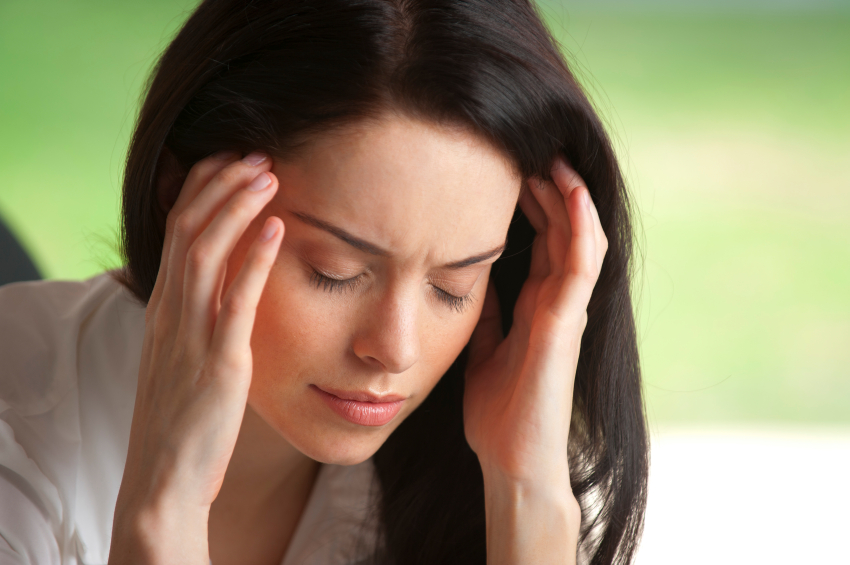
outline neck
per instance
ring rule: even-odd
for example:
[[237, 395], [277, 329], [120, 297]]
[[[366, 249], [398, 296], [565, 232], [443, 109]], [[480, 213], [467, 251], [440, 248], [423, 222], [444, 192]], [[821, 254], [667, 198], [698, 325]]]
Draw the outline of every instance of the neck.
[[233, 453], [217, 501], [223, 497], [227, 499], [235, 495], [246, 503], [250, 500], [262, 501], [282, 491], [302, 492], [312, 486], [320, 464], [304, 455], [287, 442], [277, 431], [272, 428], [248, 404]]
[[[263, 420], [249, 405], [246, 409], [238, 438], [219, 493], [210, 510], [209, 529], [211, 554], [217, 555], [216, 563], [247, 563], [278, 562], [286, 548], [305, 508], [319, 469], [320, 464], [306, 456], [292, 446]], [[256, 559], [246, 559], [246, 543], [250, 554], [257, 552]]]

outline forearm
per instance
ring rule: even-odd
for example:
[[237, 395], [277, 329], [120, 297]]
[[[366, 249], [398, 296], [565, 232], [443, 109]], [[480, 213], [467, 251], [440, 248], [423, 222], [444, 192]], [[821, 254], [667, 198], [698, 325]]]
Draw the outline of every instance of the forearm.
[[571, 491], [568, 478], [531, 484], [515, 481], [498, 472], [484, 472], [486, 517], [487, 565], [508, 565], [532, 563], [543, 565], [572, 565], [576, 563], [578, 537], [581, 515], [580, 508]]

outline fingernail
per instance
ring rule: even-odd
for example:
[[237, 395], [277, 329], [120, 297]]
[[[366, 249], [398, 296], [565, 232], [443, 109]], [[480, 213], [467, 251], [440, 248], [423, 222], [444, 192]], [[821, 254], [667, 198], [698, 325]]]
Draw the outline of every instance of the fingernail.
[[269, 157], [265, 154], [260, 152], [253, 152], [243, 158], [244, 162], [252, 166], [256, 166], [260, 164], [265, 161]]
[[230, 160], [235, 158], [239, 155], [236, 151], [232, 150], [223, 150], [214, 154], [213, 158], [217, 160], [224, 161]]
[[582, 198], [583, 198], [585, 206], [589, 211], [590, 208], [590, 198], [589, 193], [587, 190], [583, 190]]
[[277, 222], [266, 220], [266, 223], [261, 232], [259, 236], [259, 241], [267, 241], [271, 239], [277, 232], [278, 228]]
[[260, 173], [247, 187], [247, 191], [259, 191], [264, 189], [271, 184], [271, 179], [267, 173]]

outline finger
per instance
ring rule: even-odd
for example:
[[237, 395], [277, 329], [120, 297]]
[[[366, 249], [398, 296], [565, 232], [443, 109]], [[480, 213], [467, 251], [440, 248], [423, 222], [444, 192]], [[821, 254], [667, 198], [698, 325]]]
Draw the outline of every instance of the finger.
[[258, 305], [284, 235], [284, 224], [277, 216], [267, 218], [261, 231], [249, 249], [244, 263], [225, 294], [215, 325], [211, 344], [212, 350], [220, 353], [220, 360], [227, 366], [241, 367], [246, 361], [246, 355], [250, 356], [250, 342]]
[[577, 172], [572, 168], [563, 156], [558, 155], [555, 159], [551, 171], [551, 175], [554, 182], [561, 192], [566, 200], [575, 188], [582, 187], [587, 188], [587, 185]]
[[[564, 214], [567, 218], [571, 217], [566, 212], [566, 204], [575, 189], [581, 187], [587, 188], [585, 182], [571, 166], [563, 156], [557, 155], [553, 162], [550, 172], [553, 183], [561, 194], [564, 205]], [[554, 264], [554, 271], [557, 276], [561, 276], [564, 271], [565, 265], [569, 258], [562, 251], [567, 251], [571, 244], [571, 235], [572, 227], [568, 218], [563, 225], [565, 225], [564, 232], [566, 235], [565, 245], [566, 249], [556, 245], [550, 244], [550, 250], [553, 258], [549, 261]], [[559, 259], [563, 258], [563, 262]], [[563, 253], [559, 255], [555, 254]]]
[[563, 274], [565, 258], [568, 248], [570, 236], [570, 226], [563, 196], [554, 183], [544, 181], [533, 188], [531, 192], [540, 205], [545, 214], [547, 219], [546, 242], [550, 272], [559, 277]]
[[222, 282], [226, 271], [228, 258], [249, 225], [273, 197], [279, 184], [273, 174], [264, 172], [257, 176], [245, 189], [237, 191], [215, 216], [208, 226], [196, 239], [187, 253], [185, 265], [183, 309], [181, 319], [181, 327], [191, 334], [208, 335], [220, 306]]
[[553, 307], [556, 314], [564, 319], [579, 320], [586, 310], [592, 291], [598, 277], [598, 270], [596, 254], [596, 239], [594, 231], [594, 219], [590, 209], [590, 197], [586, 187], [576, 187], [571, 193], [568, 202], [570, 217], [573, 229], [566, 271]]
[[198, 162], [191, 168], [174, 204], [168, 214], [159, 271], [149, 303], [158, 304], [167, 274], [167, 264], [169, 255], [174, 222], [181, 212], [194, 198], [197, 194], [219, 171], [239, 158], [239, 152], [226, 150], [218, 152], [211, 156]]
[[[588, 188], [585, 182], [581, 177], [562, 156], [558, 156], [554, 161], [551, 173], [553, 180], [564, 195], [566, 200], [575, 188], [581, 187]], [[608, 246], [607, 240], [600, 222], [598, 212], [591, 196], [590, 199], [590, 210], [594, 220], [595, 232], [594, 230], [597, 247], [597, 265], [601, 266], [606, 251]]]
[[529, 274], [529, 278], [534, 279], [542, 279], [549, 275], [549, 262], [546, 244], [546, 239], [547, 221], [546, 216], [539, 203], [531, 193], [531, 187], [536, 181], [543, 182], [538, 179], [529, 180], [529, 189], [522, 191], [519, 201], [520, 207], [537, 233], [533, 241], [531, 262]]
[[532, 254], [529, 272], [529, 279], [535, 280], [541, 280], [547, 277], [551, 273], [549, 254], [547, 243], [547, 236], [545, 233], [536, 235], [532, 244]]
[[480, 317], [469, 343], [469, 354], [467, 366], [472, 368], [492, 356], [496, 348], [504, 338], [502, 331], [500, 308], [494, 282], [489, 280], [485, 298]]
[[536, 178], [528, 179], [527, 189], [522, 190], [519, 199], [519, 204], [521, 209], [537, 233], [545, 233], [547, 226], [547, 221], [545, 213], [536, 199], [531, 193], [532, 187], [542, 183], [542, 179]]
[[253, 153], [241, 160], [234, 162], [220, 170], [197, 194], [175, 218], [168, 261], [168, 275], [164, 284], [162, 301], [168, 301], [170, 311], [181, 312], [184, 293], [185, 261], [187, 252], [196, 238], [212, 220], [215, 214], [230, 198], [238, 190], [244, 188], [260, 174], [270, 170], [273, 161], [266, 155], [259, 153]]
[[608, 241], [601, 223], [598, 213], [598, 211], [592, 197], [590, 199], [590, 208], [594, 222], [594, 231], [596, 243], [597, 264], [600, 269], [608, 249]]
[[531, 193], [532, 187], [537, 187], [539, 183], [544, 182], [540, 179], [528, 179], [528, 190], [523, 190], [519, 197], [519, 205], [531, 225], [537, 233], [531, 248], [531, 265], [528, 272], [529, 279], [545, 279], [549, 274], [549, 255], [546, 248], [546, 229], [549, 223], [544, 212], [536, 198]]

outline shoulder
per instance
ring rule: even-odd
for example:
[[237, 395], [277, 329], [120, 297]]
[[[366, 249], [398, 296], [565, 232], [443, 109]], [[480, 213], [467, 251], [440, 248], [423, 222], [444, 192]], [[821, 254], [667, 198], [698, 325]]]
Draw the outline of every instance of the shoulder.
[[123, 288], [105, 273], [86, 281], [39, 281], [7, 284], [0, 288], [0, 356], [3, 360], [0, 370], [0, 410], [11, 408], [23, 415], [37, 414], [50, 408], [69, 388], [75, 386], [77, 348], [80, 332], [91, 315], [109, 298], [121, 292]]
[[44, 281], [8, 284], [0, 288], [0, 465], [8, 471], [8, 480], [0, 484], [2, 498], [17, 501], [15, 510], [0, 507], [0, 535], [11, 530], [51, 532], [63, 561], [80, 555], [96, 561], [107, 556], [112, 509], [123, 470], [144, 328], [144, 307], [134, 301], [127, 290], [106, 273], [85, 281]]

